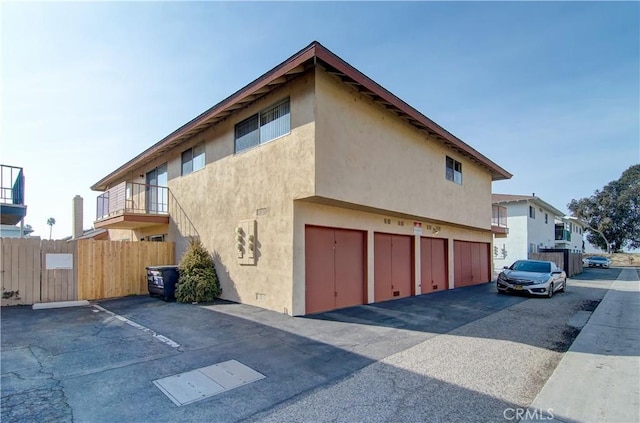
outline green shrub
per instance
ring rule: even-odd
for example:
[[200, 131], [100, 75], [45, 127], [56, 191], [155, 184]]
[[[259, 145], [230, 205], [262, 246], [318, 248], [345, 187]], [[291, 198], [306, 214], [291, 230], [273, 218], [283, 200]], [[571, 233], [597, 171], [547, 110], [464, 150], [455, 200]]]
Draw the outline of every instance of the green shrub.
[[191, 239], [190, 244], [179, 265], [179, 278], [176, 293], [176, 297], [177, 301], [184, 303], [212, 301], [220, 295], [221, 291], [214, 263], [212, 257], [199, 239]]

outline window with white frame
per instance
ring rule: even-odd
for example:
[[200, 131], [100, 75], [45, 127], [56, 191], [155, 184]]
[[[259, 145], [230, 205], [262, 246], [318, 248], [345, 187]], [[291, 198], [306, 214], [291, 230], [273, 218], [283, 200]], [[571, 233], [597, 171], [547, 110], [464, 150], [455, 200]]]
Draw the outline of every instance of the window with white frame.
[[290, 132], [290, 102], [288, 98], [246, 119], [235, 126], [235, 153], [239, 152], [273, 140]]
[[548, 224], [548, 215], [549, 214], [545, 213], [545, 224]]
[[535, 207], [531, 206], [529, 206], [529, 217], [533, 219], [535, 219]]
[[205, 164], [205, 146], [203, 142], [183, 152], [181, 157], [182, 169], [182, 177], [189, 174], [200, 169], [204, 168]]
[[446, 159], [446, 179], [450, 181], [454, 182], [458, 184], [462, 184], [462, 164], [452, 158], [447, 156]]

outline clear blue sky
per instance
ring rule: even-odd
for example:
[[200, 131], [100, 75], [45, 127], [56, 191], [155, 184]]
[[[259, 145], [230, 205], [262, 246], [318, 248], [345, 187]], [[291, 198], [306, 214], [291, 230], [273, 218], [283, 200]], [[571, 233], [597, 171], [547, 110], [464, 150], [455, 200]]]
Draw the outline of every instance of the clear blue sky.
[[9, 3], [1, 3], [2, 74], [1, 162], [26, 168], [28, 214], [26, 220], [42, 237], [48, 237], [47, 217], [55, 217], [54, 238], [71, 234], [71, 200], [77, 193], [85, 198], [85, 228], [92, 227], [97, 194], [88, 187], [181, 125], [268, 70], [315, 39], [417, 109], [515, 175], [512, 180], [494, 183], [493, 192], [537, 195], [563, 211], [570, 199], [588, 196], [640, 160], [640, 3], [560, 3], [556, 2], [350, 3]]

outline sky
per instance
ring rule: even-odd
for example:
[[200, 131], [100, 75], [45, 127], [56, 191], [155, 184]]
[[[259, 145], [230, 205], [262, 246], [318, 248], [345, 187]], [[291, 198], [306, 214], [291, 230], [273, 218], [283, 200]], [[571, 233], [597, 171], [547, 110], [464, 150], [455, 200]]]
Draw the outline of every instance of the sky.
[[0, 163], [23, 167], [26, 178], [27, 223], [35, 229], [34, 235], [49, 237], [48, 217], [54, 217], [53, 239], [71, 235], [72, 198], [79, 193], [85, 200], [84, 228], [92, 227], [98, 194], [88, 187], [187, 122], [315, 40], [514, 175], [512, 180], [493, 182], [493, 193], [535, 194], [564, 212], [571, 199], [590, 196], [632, 165], [640, 163], [640, 2], [406, 2], [306, 3], [147, 2], [55, 3], [1, 2], [0, 6], [1, 40], [1, 118]]

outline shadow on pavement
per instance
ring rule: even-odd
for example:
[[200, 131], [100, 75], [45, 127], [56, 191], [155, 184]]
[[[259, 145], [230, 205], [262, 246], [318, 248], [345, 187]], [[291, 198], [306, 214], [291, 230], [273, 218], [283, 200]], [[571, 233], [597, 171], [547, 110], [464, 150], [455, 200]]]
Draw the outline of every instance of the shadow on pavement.
[[593, 311], [607, 292], [610, 282], [597, 284], [590, 286], [574, 286], [570, 280], [567, 292], [556, 294], [552, 299], [536, 297], [501, 295], [497, 294], [494, 283], [490, 283], [385, 302], [349, 308], [305, 317], [305, 319], [355, 323], [365, 325], [398, 329], [435, 334], [443, 334], [468, 323], [504, 310], [513, 319], [527, 319], [532, 326], [539, 326], [541, 332], [545, 332], [549, 325], [557, 327], [557, 335], [553, 340], [546, 336], [537, 336], [531, 337], [527, 334], [511, 330], [508, 320], [494, 323], [503, 330], [492, 331], [485, 335], [492, 338], [527, 344], [560, 352], [566, 351], [580, 331], [567, 325], [571, 318], [580, 311]]
[[[46, 421], [103, 422], [195, 421], [222, 422], [240, 421], [318, 388], [341, 381], [377, 360], [347, 349], [359, 342], [376, 341], [371, 333], [361, 333], [351, 326], [352, 339], [349, 345], [339, 345], [346, 337], [334, 345], [279, 329], [270, 324], [265, 324], [216, 311], [217, 304], [207, 308], [197, 306], [163, 302], [145, 297], [132, 297], [100, 303], [102, 307], [123, 315], [181, 344], [180, 348], [171, 348], [146, 333], [91, 307], [68, 309], [35, 310], [25, 307], [16, 307], [2, 311], [2, 422]], [[377, 410], [379, 418], [386, 413], [389, 420], [410, 420], [459, 421], [460, 407], [450, 405], [450, 398], [480, 403], [491, 414], [465, 420], [482, 422], [500, 419], [504, 409], [524, 406], [382, 363], [376, 386], [369, 386], [370, 394], [381, 395], [380, 404], [392, 405], [390, 410]], [[235, 359], [265, 375], [265, 379], [183, 407], [177, 407], [152, 384], [153, 380], [231, 359]], [[292, 318], [272, 313], [272, 321], [302, 322], [309, 330], [330, 331], [325, 327], [333, 323]], [[331, 408], [336, 416], [319, 416], [324, 422], [350, 410]], [[408, 407], [401, 406], [412, 398], [420, 405]], [[389, 354], [390, 349], [379, 349], [373, 355]], [[404, 398], [403, 404], [392, 404]], [[222, 303], [222, 307], [235, 306]]]
[[[275, 407], [304, 402], [305, 394], [343, 383], [352, 388], [321, 405], [302, 407], [299, 416], [283, 414], [277, 419], [328, 421], [351, 415], [346, 420], [469, 422], [505, 421], [504, 410], [527, 407], [557, 364], [567, 346], [566, 321], [584, 302], [603, 297], [606, 288], [577, 287], [548, 301], [496, 295], [492, 284], [483, 285], [299, 318], [294, 318], [257, 308], [223, 301], [201, 306], [167, 303], [146, 297], [132, 297], [100, 302], [101, 306], [180, 343], [180, 348], [172, 348], [150, 335], [92, 307], [68, 309], [34, 310], [24, 307], [3, 308], [1, 334], [2, 362], [2, 422], [39, 420], [108, 422], [187, 421], [238, 421], [253, 417], [259, 419]], [[234, 359], [265, 375], [265, 379], [183, 407], [177, 407], [152, 384], [153, 380]], [[531, 355], [533, 347], [550, 351], [536, 369], [536, 380], [527, 375], [513, 376], [503, 367], [510, 359], [514, 366], [522, 366], [516, 354], [500, 365], [494, 359], [507, 345]], [[412, 347], [426, 348], [422, 341], [456, 330], [455, 334], [440, 338], [439, 349], [405, 353]], [[449, 374], [436, 377], [427, 369], [417, 370], [422, 364], [442, 366]], [[471, 356], [452, 368], [451, 364], [461, 352], [454, 349], [463, 343]], [[419, 360], [411, 365], [381, 359], [404, 351], [397, 360]], [[353, 373], [365, 367], [374, 374], [351, 381]], [[496, 366], [501, 370], [495, 375], [484, 374]], [[506, 339], [516, 344], [495, 343]], [[480, 323], [464, 326], [484, 317]], [[313, 410], [325, 411], [314, 417]]]

